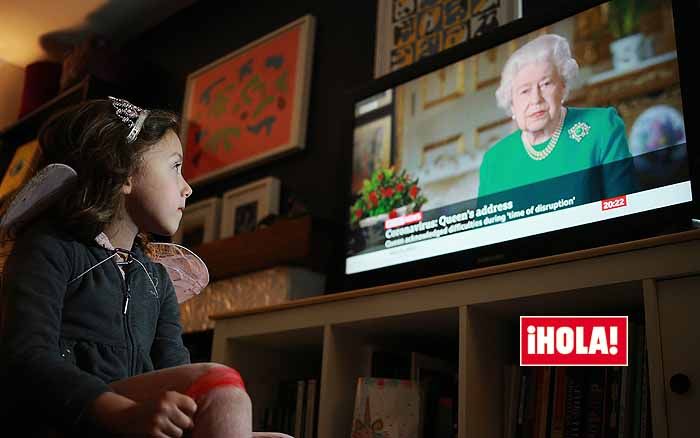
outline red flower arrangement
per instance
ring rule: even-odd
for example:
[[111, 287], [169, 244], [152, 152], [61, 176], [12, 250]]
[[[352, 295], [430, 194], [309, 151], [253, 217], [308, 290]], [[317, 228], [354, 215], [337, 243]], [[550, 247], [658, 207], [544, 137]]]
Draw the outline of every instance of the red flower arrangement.
[[391, 218], [398, 216], [397, 209], [408, 205], [410, 212], [419, 211], [422, 205], [428, 200], [421, 194], [421, 190], [418, 186], [418, 178], [412, 179], [404, 169], [397, 173], [393, 167], [388, 168], [381, 168], [374, 171], [370, 179], [364, 180], [363, 187], [358, 193], [358, 198], [350, 209], [350, 225], [356, 225], [363, 218], [386, 214]]

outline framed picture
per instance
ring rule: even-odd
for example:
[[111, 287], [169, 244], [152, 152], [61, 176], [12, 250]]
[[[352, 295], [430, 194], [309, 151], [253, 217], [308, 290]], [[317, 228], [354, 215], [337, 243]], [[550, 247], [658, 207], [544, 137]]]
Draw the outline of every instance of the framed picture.
[[421, 168], [428, 170], [433, 170], [453, 166], [457, 166], [459, 161], [459, 157], [465, 153], [465, 149], [464, 138], [462, 134], [457, 134], [430, 144], [424, 145], [422, 149], [421, 162]]
[[228, 191], [222, 196], [222, 208], [220, 234], [220, 238], [225, 238], [255, 230], [259, 221], [271, 214], [279, 214], [280, 181], [273, 177], [268, 177]]
[[8, 167], [0, 185], [0, 200], [18, 189], [22, 186], [34, 175], [41, 155], [41, 149], [37, 140], [33, 140], [18, 147]]
[[257, 164], [304, 147], [310, 87], [315, 19], [307, 15], [188, 75], [183, 111], [182, 137], [185, 151], [183, 174], [192, 186]]
[[374, 171], [381, 167], [389, 167], [391, 156], [391, 133], [392, 127], [391, 116], [389, 115], [356, 127], [354, 133], [353, 160], [352, 183], [352, 189], [355, 193], [361, 189], [365, 179], [369, 179]]
[[474, 144], [476, 149], [482, 153], [486, 152], [493, 144], [515, 131], [517, 128], [515, 121], [508, 117], [477, 127], [475, 133]]
[[370, 97], [361, 101], [356, 104], [355, 113], [356, 118], [363, 115], [379, 109], [384, 108], [391, 104], [393, 100], [393, 92], [392, 88], [380, 93]]
[[177, 243], [189, 248], [218, 239], [221, 203], [221, 200], [216, 197], [212, 197], [188, 206], [184, 210], [182, 219], [178, 230], [171, 240], [175, 243]]
[[423, 109], [427, 109], [453, 99], [459, 98], [464, 95], [465, 88], [464, 83], [464, 69], [465, 61], [463, 60], [447, 66], [422, 78], [421, 85], [423, 99]]
[[511, 42], [495, 47], [477, 55], [472, 61], [473, 69], [473, 82], [474, 90], [479, 90], [488, 87], [496, 85], [500, 82], [501, 72], [508, 58], [516, 49], [517, 42], [511, 41]]

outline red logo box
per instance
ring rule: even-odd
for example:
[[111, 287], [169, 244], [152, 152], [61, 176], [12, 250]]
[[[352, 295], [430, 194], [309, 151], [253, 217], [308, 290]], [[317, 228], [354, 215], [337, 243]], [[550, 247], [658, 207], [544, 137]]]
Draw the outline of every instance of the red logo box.
[[628, 366], [628, 316], [520, 316], [520, 366]]

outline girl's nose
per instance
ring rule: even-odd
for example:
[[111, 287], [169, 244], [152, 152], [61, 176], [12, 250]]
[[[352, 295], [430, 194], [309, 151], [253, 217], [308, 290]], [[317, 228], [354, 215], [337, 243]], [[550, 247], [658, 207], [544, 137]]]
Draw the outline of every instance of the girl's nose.
[[183, 180], [184, 182], [184, 186], [183, 193], [185, 197], [186, 198], [187, 198], [191, 195], [193, 191], [191, 187], [187, 182]]

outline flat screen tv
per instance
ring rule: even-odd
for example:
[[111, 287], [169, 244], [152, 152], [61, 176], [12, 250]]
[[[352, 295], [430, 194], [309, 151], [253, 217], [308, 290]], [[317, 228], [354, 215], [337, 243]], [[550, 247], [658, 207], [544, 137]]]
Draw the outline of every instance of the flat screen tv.
[[689, 65], [694, 55], [686, 54], [690, 31], [678, 26], [688, 2], [615, 0], [608, 2], [570, 2], [569, 9], [542, 8], [542, 12], [524, 10], [524, 17], [352, 92], [348, 128], [352, 154], [348, 185], [345, 273], [348, 287], [363, 287], [459, 271], [637, 239], [690, 228], [694, 194], [687, 137], [693, 139], [690, 97], [698, 77]]

